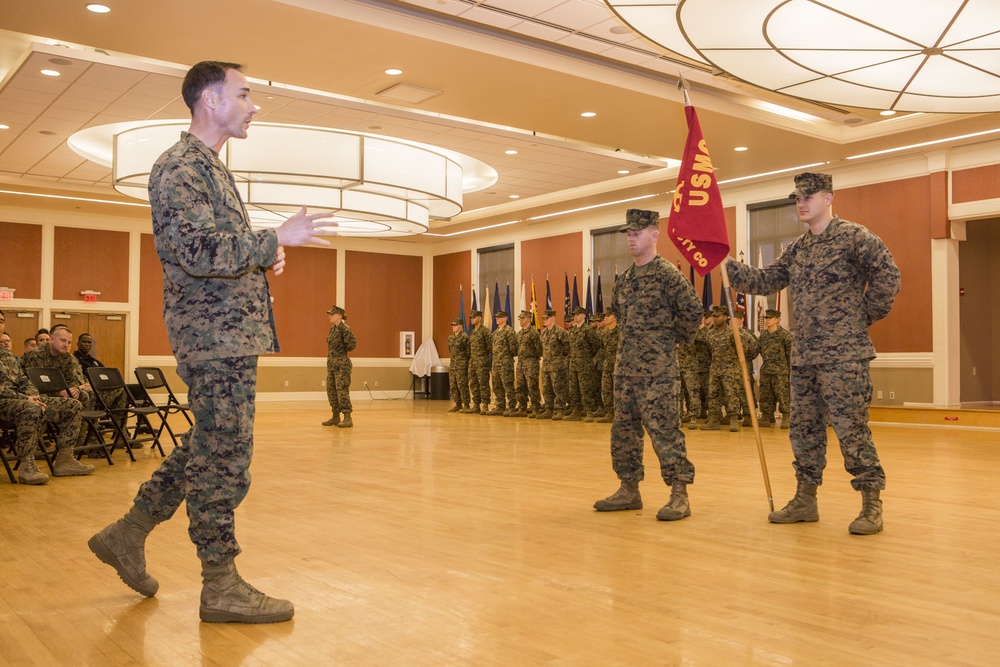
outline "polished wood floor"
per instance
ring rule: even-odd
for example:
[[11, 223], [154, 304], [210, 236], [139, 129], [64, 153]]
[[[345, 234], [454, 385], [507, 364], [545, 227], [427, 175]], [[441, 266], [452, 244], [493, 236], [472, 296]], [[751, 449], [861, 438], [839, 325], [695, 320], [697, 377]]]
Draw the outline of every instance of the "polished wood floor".
[[[445, 414], [445, 401], [358, 401], [353, 430], [320, 426], [328, 414], [321, 403], [259, 405], [252, 490], [237, 513], [241, 574], [268, 593], [294, 600], [297, 616], [289, 623], [260, 626], [199, 624], [199, 568], [182, 511], [153, 532], [146, 548], [150, 571], [161, 581], [160, 594], [146, 601], [130, 591], [85, 547], [88, 536], [121, 514], [159, 459], [144, 449], [130, 465], [120, 453], [113, 468], [101, 462], [92, 477], [54, 479], [45, 487], [29, 488], [0, 481], [0, 665], [781, 665], [997, 665], [1000, 661], [1000, 483], [1000, 444], [997, 431], [875, 426], [876, 439], [888, 476], [884, 533], [866, 538], [847, 534], [860, 505], [835, 450], [820, 497], [821, 522], [786, 526], [767, 524], [768, 507], [751, 432], [688, 432], [689, 453], [699, 472], [691, 491], [693, 517], [676, 523], [656, 522], [654, 513], [668, 497], [648, 445], [643, 511], [596, 513], [591, 504], [617, 487], [609, 462], [607, 425]], [[794, 492], [786, 431], [769, 429], [763, 436], [778, 507]]]

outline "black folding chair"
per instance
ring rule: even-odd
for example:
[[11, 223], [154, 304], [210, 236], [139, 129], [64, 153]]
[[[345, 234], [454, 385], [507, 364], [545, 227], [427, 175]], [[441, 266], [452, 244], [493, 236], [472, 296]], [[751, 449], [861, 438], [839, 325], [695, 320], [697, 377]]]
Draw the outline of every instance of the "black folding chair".
[[[74, 448], [74, 454], [99, 450], [105, 457], [109, 465], [113, 465], [108, 446], [102, 434], [111, 426], [111, 417], [106, 411], [90, 409], [81, 411], [81, 428], [87, 428], [87, 434], [82, 444]], [[46, 400], [44, 394], [58, 394], [69, 389], [61, 369], [33, 367], [24, 370], [33, 385], [43, 394], [42, 401]], [[54, 431], [50, 428], [48, 432], [48, 439], [39, 437], [39, 448], [52, 471], [56, 447]], [[51, 443], [51, 450], [47, 445]], [[90, 443], [93, 436], [94, 442]]]
[[[17, 468], [19, 464], [19, 459], [16, 449], [16, 428], [13, 423], [5, 420], [0, 420], [0, 458], [11, 482], [16, 484], [17, 480], [14, 472]], [[12, 468], [11, 463], [14, 464]]]
[[[172, 391], [160, 368], [154, 367], [137, 367], [134, 371], [140, 391], [137, 397], [145, 401], [148, 405], [155, 406], [159, 409], [165, 426], [176, 444], [176, 438], [183, 436], [187, 432], [175, 434], [168, 423], [169, 416], [173, 414], [180, 414], [188, 421], [189, 429], [194, 423], [190, 406], [186, 403], [181, 404]], [[159, 396], [161, 400], [165, 396], [166, 402], [158, 402], [155, 397]]]
[[[92, 388], [102, 407], [111, 415], [116, 434], [111, 451], [119, 444], [123, 445], [134, 462], [133, 448], [147, 442], [152, 443], [162, 456], [166, 456], [158, 437], [166, 423], [158, 407], [152, 406], [141, 406], [125, 384], [120, 373], [116, 368], [104, 367], [93, 367], [86, 370]], [[149, 417], [156, 414], [163, 422], [158, 429], [154, 427]], [[117, 397], [125, 397], [123, 402]], [[141, 435], [144, 431], [151, 435]], [[129, 423], [134, 418], [134, 423]]]

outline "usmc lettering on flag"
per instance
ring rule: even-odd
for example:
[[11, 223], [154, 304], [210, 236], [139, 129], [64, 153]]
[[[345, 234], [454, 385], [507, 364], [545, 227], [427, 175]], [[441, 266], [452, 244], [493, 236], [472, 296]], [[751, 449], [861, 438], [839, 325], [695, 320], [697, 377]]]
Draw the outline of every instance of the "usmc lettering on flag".
[[704, 276], [728, 256], [730, 247], [721, 198], [707, 146], [694, 107], [688, 104], [685, 108], [688, 128], [688, 135], [672, 203], [667, 235], [682, 254], [700, 275]]

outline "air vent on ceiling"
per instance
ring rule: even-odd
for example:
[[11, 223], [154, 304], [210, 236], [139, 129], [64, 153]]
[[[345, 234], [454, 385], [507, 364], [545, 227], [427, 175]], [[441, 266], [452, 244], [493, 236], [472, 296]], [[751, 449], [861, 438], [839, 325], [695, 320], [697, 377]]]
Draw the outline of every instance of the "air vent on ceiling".
[[377, 93], [375, 96], [413, 104], [418, 104], [443, 93], [443, 91], [403, 83], [399, 83], [392, 86]]

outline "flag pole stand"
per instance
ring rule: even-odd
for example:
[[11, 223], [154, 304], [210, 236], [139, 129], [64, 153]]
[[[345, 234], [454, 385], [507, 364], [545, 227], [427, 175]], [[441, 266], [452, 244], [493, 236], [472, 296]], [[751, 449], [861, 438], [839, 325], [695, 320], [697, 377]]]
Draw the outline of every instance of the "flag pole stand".
[[756, 415], [756, 411], [745, 354], [739, 329], [741, 321], [737, 322], [734, 311], [728, 274], [725, 261], [719, 263], [731, 326], [733, 334], [738, 357], [753, 430], [765, 488], [770, 510], [774, 512], [774, 503], [761, 436], [759, 423]]

